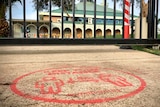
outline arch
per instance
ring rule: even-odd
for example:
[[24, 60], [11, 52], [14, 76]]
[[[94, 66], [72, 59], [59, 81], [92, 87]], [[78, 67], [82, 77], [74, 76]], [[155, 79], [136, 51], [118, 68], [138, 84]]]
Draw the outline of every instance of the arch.
[[34, 24], [28, 24], [26, 27], [32, 26], [36, 28], [38, 27]]
[[92, 36], [92, 30], [91, 29], [87, 29], [86, 32], [86, 38], [91, 38]]
[[110, 29], [107, 29], [106, 31], [106, 35], [109, 36], [111, 36], [111, 32], [112, 33]]
[[26, 26], [29, 31], [28, 33], [28, 37], [31, 38], [36, 38], [37, 36], [36, 26], [34, 24], [30, 24]]
[[48, 30], [46, 26], [42, 26], [41, 28], [40, 26], [40, 38], [49, 38]]
[[65, 28], [64, 33], [64, 38], [71, 38], [71, 29], [69, 28]]
[[119, 29], [116, 29], [115, 32], [116, 35], [120, 35], [121, 34]]
[[101, 37], [102, 35], [102, 30], [101, 29], [97, 29], [96, 32], [96, 36]]
[[60, 38], [60, 29], [56, 27], [52, 29], [52, 38]]
[[45, 28], [49, 29], [49, 26], [45, 24], [43, 24], [39, 27], [39, 31], [42, 27], [47, 27]]
[[75, 36], [78, 38], [82, 38], [82, 30], [79, 28], [77, 28], [76, 31], [77, 35]]
[[24, 38], [23, 31], [23, 25], [18, 23], [17, 23], [13, 25], [14, 33], [14, 38]]

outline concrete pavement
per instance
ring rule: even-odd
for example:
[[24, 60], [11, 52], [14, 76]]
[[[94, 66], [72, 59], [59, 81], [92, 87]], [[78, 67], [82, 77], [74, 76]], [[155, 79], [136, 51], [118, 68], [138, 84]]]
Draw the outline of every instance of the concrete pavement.
[[75, 46], [1, 46], [0, 49], [0, 107], [160, 107], [160, 87], [159, 82], [160, 74], [159, 70], [160, 64], [160, 57], [158, 56], [143, 52], [127, 49], [128, 50], [121, 49], [117, 46], [107, 45], [80, 45]]

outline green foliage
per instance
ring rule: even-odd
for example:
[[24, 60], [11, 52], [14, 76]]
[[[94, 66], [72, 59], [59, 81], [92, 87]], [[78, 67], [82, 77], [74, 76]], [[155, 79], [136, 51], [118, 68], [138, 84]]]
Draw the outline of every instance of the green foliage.
[[[39, 9], [40, 10], [48, 10], [49, 8], [49, 0], [39, 0], [38, 4], [39, 6], [38, 10]], [[71, 10], [72, 8], [72, 1], [74, 0], [64, 0], [63, 7], [63, 9], [67, 10]], [[61, 0], [51, 0], [53, 6], [60, 7], [61, 7]], [[35, 9], [37, 9], [37, 5], [37, 0], [32, 0], [32, 1], [34, 4]]]
[[[8, 0], [0, 0], [0, 19], [5, 19], [5, 15], [7, 8], [9, 5]], [[15, 4], [13, 3], [18, 2], [22, 3], [21, 0], [11, 0], [11, 4]]]
[[[6, 4], [4, 5], [9, 6], [8, 1], [9, 0], [0, 0], [0, 4]], [[11, 0], [11, 2], [12, 4], [16, 2], [18, 2], [22, 3], [22, 1], [20, 0]]]

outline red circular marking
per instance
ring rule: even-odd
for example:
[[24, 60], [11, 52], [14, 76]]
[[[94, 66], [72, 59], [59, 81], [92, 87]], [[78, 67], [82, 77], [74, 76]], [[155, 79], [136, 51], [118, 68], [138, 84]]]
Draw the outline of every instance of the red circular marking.
[[[140, 86], [136, 89], [126, 94], [114, 97], [106, 98], [90, 99], [89, 101], [88, 99], [84, 100], [71, 100], [52, 98], [45, 98], [29, 94], [26, 94], [17, 88], [17, 85], [20, 80], [30, 75], [34, 74], [38, 72], [43, 72], [44, 70], [40, 70], [38, 71], [32, 72], [21, 76], [17, 78], [14, 80], [12, 85], [10, 85], [11, 90], [18, 95], [23, 97], [32, 99], [40, 101], [49, 102], [65, 103], [72, 104], [70, 103], [75, 104], [91, 103], [98, 103], [107, 102], [115, 100], [119, 100], [120, 99], [129, 97], [139, 93], [140, 92], [146, 87], [146, 85], [145, 81], [141, 78], [133, 74], [127, 72], [119, 71], [117, 72], [121, 72], [129, 75], [139, 80], [140, 84]], [[46, 70], [50, 70], [51, 69], [46, 69]]]

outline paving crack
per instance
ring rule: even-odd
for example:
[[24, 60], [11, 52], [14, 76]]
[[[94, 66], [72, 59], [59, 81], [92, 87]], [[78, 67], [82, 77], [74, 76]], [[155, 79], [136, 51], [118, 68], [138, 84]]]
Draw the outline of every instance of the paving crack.
[[8, 82], [4, 83], [0, 83], [0, 85], [7, 85], [5, 86], [9, 85], [12, 85], [14, 83]]

